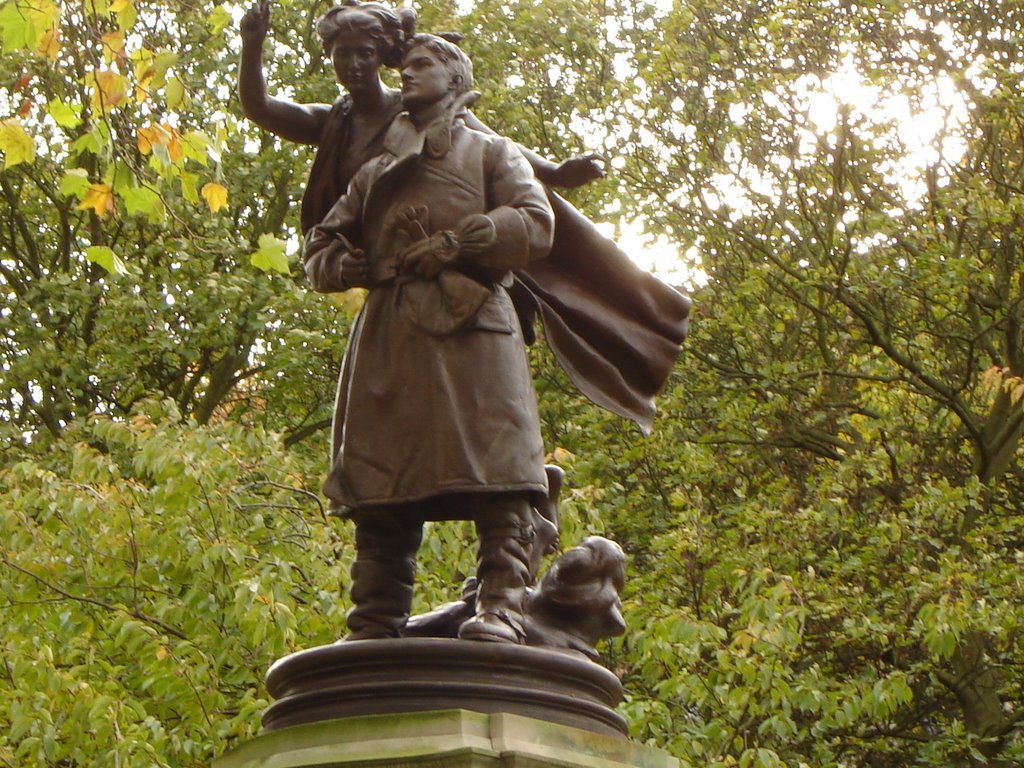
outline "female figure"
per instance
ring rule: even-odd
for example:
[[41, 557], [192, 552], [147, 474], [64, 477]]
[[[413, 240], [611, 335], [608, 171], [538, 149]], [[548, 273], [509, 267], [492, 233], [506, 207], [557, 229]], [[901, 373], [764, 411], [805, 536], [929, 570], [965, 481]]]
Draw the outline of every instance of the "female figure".
[[262, 46], [269, 30], [270, 1], [262, 0], [247, 11], [241, 22], [242, 49], [238, 86], [239, 97], [245, 115], [263, 128], [287, 140], [318, 146], [302, 204], [301, 227], [303, 233], [320, 222], [328, 210], [347, 189], [349, 181], [362, 164], [382, 151], [384, 135], [393, 120], [402, 110], [399, 91], [384, 86], [378, 72], [382, 65], [397, 66], [401, 58], [402, 26], [398, 16], [386, 6], [370, 2], [338, 6], [330, 10], [317, 22], [317, 31], [327, 55], [331, 61], [338, 81], [347, 91], [333, 105], [296, 103], [268, 95], [262, 64]]

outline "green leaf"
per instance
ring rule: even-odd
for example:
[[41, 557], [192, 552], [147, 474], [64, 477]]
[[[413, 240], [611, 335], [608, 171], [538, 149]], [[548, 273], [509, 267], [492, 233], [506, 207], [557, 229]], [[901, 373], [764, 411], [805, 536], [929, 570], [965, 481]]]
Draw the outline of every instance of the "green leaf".
[[127, 31], [134, 25], [137, 18], [137, 11], [132, 0], [120, 0], [111, 5], [111, 9], [115, 11], [118, 28], [123, 31]]
[[82, 168], [73, 168], [66, 171], [59, 184], [59, 190], [60, 194], [66, 197], [73, 196], [81, 199], [84, 195], [89, 186], [88, 172]]
[[155, 55], [152, 62], [153, 74], [153, 84], [158, 87], [165, 85], [168, 70], [178, 62], [180, 57], [177, 53], [171, 52], [162, 52]]
[[80, 154], [87, 152], [98, 156], [102, 155], [107, 145], [107, 138], [109, 134], [104, 124], [100, 123], [71, 143], [70, 148], [74, 154]]
[[185, 89], [183, 84], [179, 78], [175, 77], [171, 77], [167, 82], [165, 93], [167, 107], [172, 110], [177, 109], [185, 100]]
[[231, 21], [231, 13], [222, 5], [218, 5], [207, 15], [207, 24], [212, 34], [216, 35], [220, 34]]
[[259, 237], [257, 251], [250, 255], [251, 264], [264, 272], [275, 271], [286, 274], [290, 271], [288, 259], [285, 253], [285, 242], [269, 234], [264, 234]]
[[117, 275], [123, 275], [128, 274], [127, 268], [123, 261], [115, 254], [113, 250], [105, 246], [90, 246], [85, 249], [86, 258], [91, 262], [97, 264], [105, 269], [109, 273]]
[[58, 98], [50, 100], [47, 106], [47, 112], [60, 127], [68, 129], [74, 128], [81, 124], [81, 111], [82, 109], [80, 104], [68, 104]]
[[0, 39], [2, 39], [2, 53], [11, 53], [20, 49], [34, 49], [38, 36], [30, 17], [16, 2], [7, 2], [0, 10]]
[[165, 210], [163, 202], [159, 194], [149, 187], [134, 187], [124, 191], [121, 195], [128, 213], [132, 215], [141, 215], [152, 221], [157, 221], [163, 218]]
[[204, 166], [208, 166], [208, 154], [212, 144], [212, 140], [210, 136], [204, 132], [196, 130], [187, 132], [181, 136], [181, 143], [183, 156]]
[[182, 171], [179, 176], [179, 179], [182, 195], [187, 202], [196, 203], [199, 201], [199, 195], [197, 187], [198, 179], [198, 175]]

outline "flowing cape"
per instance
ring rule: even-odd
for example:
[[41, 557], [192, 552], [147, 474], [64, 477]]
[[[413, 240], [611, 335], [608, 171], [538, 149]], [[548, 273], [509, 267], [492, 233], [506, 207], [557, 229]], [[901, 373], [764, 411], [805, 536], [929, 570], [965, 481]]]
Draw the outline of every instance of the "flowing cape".
[[555, 215], [554, 241], [550, 256], [516, 272], [517, 284], [514, 296], [525, 332], [529, 334], [535, 314], [539, 313], [548, 345], [574, 385], [595, 404], [635, 422], [648, 435], [655, 413], [654, 398], [667, 379], [687, 332], [691, 302], [688, 297], [635, 265], [614, 242], [600, 234], [594, 224], [563, 198], [548, 190], [548, 196]]

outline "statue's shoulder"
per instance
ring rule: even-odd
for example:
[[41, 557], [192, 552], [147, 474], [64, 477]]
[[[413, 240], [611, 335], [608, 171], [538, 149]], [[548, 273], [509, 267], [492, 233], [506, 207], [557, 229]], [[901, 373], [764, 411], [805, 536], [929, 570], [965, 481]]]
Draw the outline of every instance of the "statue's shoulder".
[[453, 125], [453, 133], [462, 136], [465, 142], [479, 147], [487, 161], [492, 164], [496, 162], [518, 154], [515, 143], [506, 137], [490, 132], [486, 132], [472, 127], [461, 117], [457, 117]]

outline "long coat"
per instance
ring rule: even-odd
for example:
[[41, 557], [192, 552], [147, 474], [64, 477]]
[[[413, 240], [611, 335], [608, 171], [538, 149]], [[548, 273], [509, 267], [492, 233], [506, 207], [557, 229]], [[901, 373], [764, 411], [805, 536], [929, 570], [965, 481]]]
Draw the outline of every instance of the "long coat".
[[[344, 291], [339, 263], [346, 248], [361, 247], [369, 258], [375, 280], [354, 327], [341, 372], [332, 445], [333, 461], [324, 489], [334, 508], [348, 511], [423, 500], [449, 493], [504, 491], [547, 492], [539, 420], [520, 327], [505, 286], [511, 284], [511, 272], [547, 255], [552, 239], [553, 215], [544, 191], [511, 141], [471, 130], [458, 120], [440, 132], [418, 131], [407, 115], [399, 116], [388, 133], [384, 154], [366, 164], [354, 177], [347, 192], [306, 238], [303, 263], [315, 291]], [[427, 235], [444, 231], [459, 233], [469, 217], [483, 215], [494, 225], [495, 240], [429, 280], [398, 274], [398, 257], [414, 238], [408, 226], [410, 211], [427, 208], [417, 219]]]

